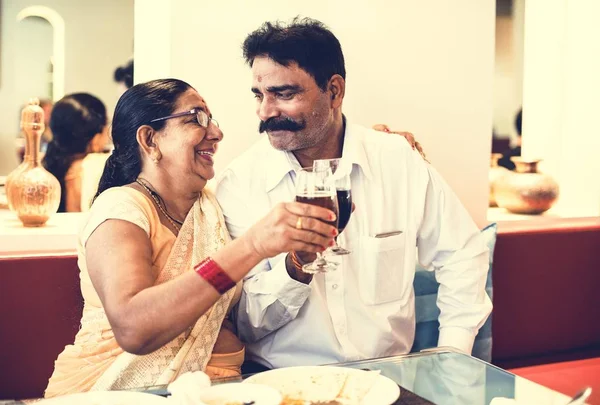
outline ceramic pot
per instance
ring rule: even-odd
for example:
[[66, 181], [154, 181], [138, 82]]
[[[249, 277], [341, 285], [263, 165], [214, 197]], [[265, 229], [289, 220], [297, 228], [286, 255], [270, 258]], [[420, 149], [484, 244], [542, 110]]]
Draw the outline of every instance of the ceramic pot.
[[502, 156], [502, 154], [498, 153], [491, 154], [490, 168], [488, 173], [489, 183], [489, 207], [496, 207], [497, 205], [494, 194], [494, 185], [497, 180], [501, 177], [509, 172], [506, 168], [498, 165], [498, 161]]
[[559, 196], [559, 188], [557, 183], [548, 175], [543, 173], [539, 173], [537, 169], [538, 164], [541, 160], [537, 159], [533, 160], [528, 160], [517, 157], [510, 158], [516, 164], [516, 169], [497, 179], [494, 186], [494, 195], [498, 206], [504, 208], [513, 213], [526, 214], [540, 214], [551, 208]]

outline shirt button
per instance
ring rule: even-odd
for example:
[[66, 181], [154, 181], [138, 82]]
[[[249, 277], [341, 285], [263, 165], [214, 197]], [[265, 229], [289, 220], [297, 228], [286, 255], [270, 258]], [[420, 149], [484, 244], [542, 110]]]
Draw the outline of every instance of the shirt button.
[[333, 284], [332, 286], [332, 290], [333, 288], [334, 290], [338, 288], [338, 284]]

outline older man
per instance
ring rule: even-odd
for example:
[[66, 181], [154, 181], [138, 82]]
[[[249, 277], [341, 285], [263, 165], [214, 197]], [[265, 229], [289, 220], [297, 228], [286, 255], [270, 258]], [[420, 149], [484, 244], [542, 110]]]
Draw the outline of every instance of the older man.
[[217, 192], [231, 235], [236, 238], [275, 204], [294, 200], [296, 171], [303, 167], [312, 166], [314, 160], [342, 157], [338, 171], [349, 174], [356, 209], [338, 241], [353, 252], [340, 258], [341, 264], [336, 270], [312, 275], [303, 272], [300, 265], [314, 258], [301, 252], [292, 252], [269, 259], [256, 268], [244, 282], [243, 294], [237, 313], [238, 333], [247, 344], [249, 358], [268, 367], [321, 364], [407, 353], [413, 344], [415, 328], [415, 300], [412, 286], [416, 260], [435, 272], [439, 282], [440, 332], [439, 345], [453, 347], [467, 353], [471, 352], [475, 336], [491, 311], [491, 303], [484, 290], [488, 264], [488, 250], [469, 214], [439, 174], [400, 137], [351, 124], [341, 112], [345, 91], [345, 64], [339, 40], [321, 23], [310, 19], [295, 19], [290, 24], [266, 23], [247, 37], [244, 43], [244, 57], [252, 69], [252, 90], [260, 123], [259, 131], [268, 135], [232, 163], [219, 180]]

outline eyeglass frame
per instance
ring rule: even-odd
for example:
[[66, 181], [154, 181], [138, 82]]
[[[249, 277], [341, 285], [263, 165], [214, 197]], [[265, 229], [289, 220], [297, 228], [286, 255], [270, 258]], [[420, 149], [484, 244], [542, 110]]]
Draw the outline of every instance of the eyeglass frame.
[[[208, 128], [210, 122], [214, 122], [218, 129], [219, 128], [219, 124], [217, 120], [208, 115], [203, 109], [198, 108], [194, 108], [194, 109], [187, 111], [173, 114], [168, 116], [155, 119], [151, 120], [150, 123], [153, 123], [170, 119], [175, 118], [181, 117], [189, 115], [196, 115], [198, 124], [204, 128]], [[201, 112], [206, 118], [206, 126], [198, 119], [198, 116]]]

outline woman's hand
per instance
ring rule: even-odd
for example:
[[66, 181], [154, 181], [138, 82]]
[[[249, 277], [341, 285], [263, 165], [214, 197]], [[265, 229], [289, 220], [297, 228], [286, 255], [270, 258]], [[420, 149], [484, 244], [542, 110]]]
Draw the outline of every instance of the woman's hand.
[[388, 126], [384, 124], [377, 124], [372, 127], [376, 131], [391, 133], [400, 135], [404, 137], [408, 141], [412, 148], [417, 150], [425, 161], [429, 162], [426, 156], [420, 143], [416, 141], [413, 134], [409, 132], [403, 131], [394, 131], [390, 130]]
[[335, 215], [332, 211], [318, 206], [294, 202], [276, 204], [269, 214], [259, 221], [246, 232], [245, 236], [257, 254], [264, 259], [272, 257], [284, 252], [297, 251], [314, 253], [323, 251], [329, 246], [333, 244], [333, 239], [337, 234], [337, 229], [323, 221], [331, 221], [335, 219]]

